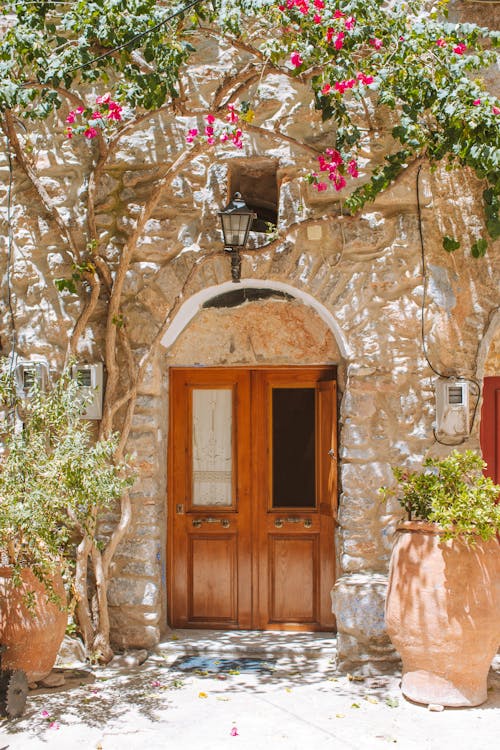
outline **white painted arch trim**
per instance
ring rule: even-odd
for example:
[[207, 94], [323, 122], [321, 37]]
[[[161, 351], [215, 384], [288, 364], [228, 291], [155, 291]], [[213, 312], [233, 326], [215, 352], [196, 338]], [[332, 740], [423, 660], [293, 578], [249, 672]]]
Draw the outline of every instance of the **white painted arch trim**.
[[342, 330], [330, 311], [321, 303], [310, 294], [293, 286], [279, 281], [256, 279], [245, 279], [237, 286], [231, 281], [205, 288], [188, 298], [181, 306], [164, 335], [161, 341], [162, 346], [168, 349], [174, 344], [178, 337], [199, 311], [204, 303], [215, 297], [238, 288], [259, 288], [276, 290], [286, 293], [302, 302], [313, 309], [326, 324], [332, 332], [342, 355], [343, 359], [351, 359], [351, 350]]

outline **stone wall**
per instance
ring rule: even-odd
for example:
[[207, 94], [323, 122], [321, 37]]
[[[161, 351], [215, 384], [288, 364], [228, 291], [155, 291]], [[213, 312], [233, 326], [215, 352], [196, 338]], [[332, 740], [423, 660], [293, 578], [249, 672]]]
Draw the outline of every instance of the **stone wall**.
[[[321, 149], [331, 144], [331, 126], [320, 123], [307, 90], [299, 81], [269, 71], [251, 93], [258, 106], [242, 152], [222, 147], [194, 154], [166, 187], [138, 242], [126, 279], [121, 310], [135, 361], [139, 361], [164, 323], [176, 299], [188, 302], [212, 286], [214, 296], [230, 279], [229, 258], [222, 253], [216, 214], [227, 202], [232, 173], [257, 160], [275, 163], [279, 195], [279, 238], [260, 248], [261, 240], [243, 256], [242, 284], [285, 290], [287, 297], [245, 303], [233, 308], [196, 308], [185, 326], [174, 317], [168, 346], [153, 358], [141, 383], [128, 448], [139, 468], [139, 479], [132, 491], [133, 523], [116, 555], [109, 594], [114, 642], [119, 646], [153, 646], [166, 628], [166, 484], [168, 437], [168, 368], [173, 365], [291, 364], [334, 363], [339, 366], [340, 416], [340, 507], [337, 539], [338, 577], [333, 600], [339, 626], [339, 661], [348, 664], [392, 658], [383, 625], [384, 584], [398, 507], [381, 505], [376, 490], [391, 479], [391, 465], [418, 466], [426, 454], [448, 451], [433, 438], [435, 372], [478, 378], [478, 353], [499, 303], [500, 256], [498, 242], [481, 261], [469, 257], [470, 242], [481, 233], [480, 183], [467, 173], [430, 172], [425, 164], [410, 166], [396, 183], [356, 217], [342, 215], [340, 194], [315, 192], [300, 176], [315, 166], [311, 148]], [[6, 209], [2, 211], [5, 251], [0, 261], [5, 280], [9, 269], [18, 354], [30, 358], [44, 354], [56, 371], [61, 371], [69, 334], [82, 304], [81, 298], [56, 291], [54, 279], [71, 275], [72, 267], [64, 242], [17, 164], [13, 162], [13, 242], [7, 242]], [[102, 253], [114, 268], [141, 210], [166, 168], [186, 149], [185, 133], [202, 115], [174, 115], [168, 108], [146, 119], [122, 139], [100, 183], [96, 216]], [[22, 136], [46, 188], [79, 240], [85, 243], [87, 179], [95, 156], [92, 144], [62, 138], [62, 122], [51, 121]], [[203, 38], [184, 82], [192, 112], [203, 111], [220, 78], [247, 63], [249, 54], [218, 47], [213, 39]], [[102, 360], [106, 296], [104, 292], [77, 350], [82, 361]], [[0, 155], [0, 201], [5, 208], [11, 175], [5, 152]], [[10, 310], [3, 307], [1, 340], [4, 354], [9, 352], [13, 325]], [[453, 255], [444, 254], [440, 240], [445, 233], [463, 238], [462, 248]], [[383, 127], [366, 155], [377, 162], [389, 137]], [[484, 374], [500, 374], [496, 335]], [[111, 512], [102, 521], [101, 534], [108, 534], [117, 517]], [[478, 419], [465, 446], [478, 447]], [[422, 343], [422, 315], [427, 358]]]

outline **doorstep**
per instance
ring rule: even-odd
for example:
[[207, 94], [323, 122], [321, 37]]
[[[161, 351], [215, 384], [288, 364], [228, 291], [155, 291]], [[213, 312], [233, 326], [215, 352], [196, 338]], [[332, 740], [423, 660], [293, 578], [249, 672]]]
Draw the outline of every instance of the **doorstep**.
[[211, 654], [222, 656], [268, 658], [301, 658], [333, 659], [336, 654], [336, 635], [332, 633], [316, 633], [272, 631], [236, 631], [177, 629], [168, 632], [152, 653], [177, 657], [186, 655]]

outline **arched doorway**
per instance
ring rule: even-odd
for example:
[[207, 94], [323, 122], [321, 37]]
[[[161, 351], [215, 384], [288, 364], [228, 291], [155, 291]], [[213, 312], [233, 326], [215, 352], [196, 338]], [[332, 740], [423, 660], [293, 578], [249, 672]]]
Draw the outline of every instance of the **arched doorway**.
[[336, 498], [336, 381], [338, 364], [342, 375], [342, 358], [331, 329], [313, 309], [280, 290], [254, 295], [237, 300], [242, 288], [233, 285], [197, 310], [168, 353], [170, 396], [168, 539], [168, 604], [170, 625], [180, 627], [333, 630], [330, 593], [335, 578], [334, 517]]

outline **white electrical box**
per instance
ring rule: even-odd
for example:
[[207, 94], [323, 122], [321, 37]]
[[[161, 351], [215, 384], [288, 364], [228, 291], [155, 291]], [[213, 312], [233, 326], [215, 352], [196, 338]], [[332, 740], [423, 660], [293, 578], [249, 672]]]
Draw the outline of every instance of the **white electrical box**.
[[86, 401], [87, 405], [85, 410], [82, 415], [82, 418], [92, 420], [100, 420], [102, 416], [103, 392], [103, 363], [95, 363], [93, 364], [78, 364], [72, 366], [72, 376], [78, 383], [81, 389], [82, 397]]
[[469, 436], [469, 389], [467, 381], [453, 378], [442, 378], [437, 381], [435, 386], [436, 400], [436, 433], [451, 437], [461, 438]]
[[16, 364], [15, 371], [17, 390], [19, 395], [24, 398], [29, 397], [30, 392], [36, 385], [41, 392], [46, 392], [49, 384], [49, 370], [48, 363], [43, 360], [32, 361], [30, 360], [18, 360]]

